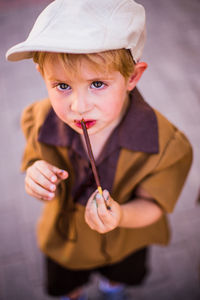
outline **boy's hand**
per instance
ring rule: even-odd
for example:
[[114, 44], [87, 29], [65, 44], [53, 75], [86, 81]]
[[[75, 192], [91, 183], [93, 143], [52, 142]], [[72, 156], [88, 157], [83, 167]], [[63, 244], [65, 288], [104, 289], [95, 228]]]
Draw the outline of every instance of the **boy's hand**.
[[[106, 190], [103, 191], [104, 198], [96, 191], [89, 199], [86, 207], [85, 214], [85, 220], [91, 229], [95, 230], [100, 233], [105, 233], [110, 231], [114, 229], [119, 225], [122, 213], [122, 211], [120, 205], [110, 197], [109, 192]], [[105, 199], [108, 206], [110, 206], [110, 209], [107, 209], [104, 199]]]
[[40, 161], [37, 161], [27, 169], [25, 180], [25, 189], [28, 194], [41, 200], [50, 200], [54, 198], [57, 186], [60, 182], [62, 180], [64, 180], [68, 178], [68, 172], [60, 169], [50, 164], [43, 160], [38, 160]]

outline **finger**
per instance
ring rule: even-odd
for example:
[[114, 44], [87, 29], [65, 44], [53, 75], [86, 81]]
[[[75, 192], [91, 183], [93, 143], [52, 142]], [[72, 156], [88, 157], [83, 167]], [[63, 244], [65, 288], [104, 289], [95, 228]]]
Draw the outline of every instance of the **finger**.
[[55, 166], [51, 165], [49, 165], [51, 170], [55, 175], [56, 173], [56, 175], [59, 179], [63, 180], [67, 179], [69, 175], [67, 171], [59, 168]]
[[98, 190], [96, 190], [96, 191], [92, 193], [92, 194], [88, 200], [86, 207], [86, 210], [89, 209], [92, 204], [94, 204], [94, 201], [96, 204], [95, 196], [98, 192]]
[[58, 179], [57, 178], [56, 185], [57, 185], [63, 180], [67, 179], [69, 176], [67, 171], [63, 170], [60, 169], [56, 174]]
[[[47, 179], [53, 183], [55, 183], [57, 181], [57, 177], [51, 169], [52, 169], [50, 164], [49, 164], [45, 161], [41, 161], [43, 160], [35, 162], [34, 167], [47, 178]], [[30, 170], [32, 171], [31, 167]]]
[[58, 177], [62, 180], [63, 180], [67, 179], [69, 175], [67, 171], [61, 169], [60, 168], [58, 172], [56, 172], [56, 173]]
[[96, 192], [92, 194], [92, 195], [89, 199], [86, 207], [85, 214], [85, 219], [86, 223], [90, 226], [90, 228], [97, 231], [101, 233], [105, 232], [105, 230], [104, 225], [99, 218], [97, 211], [97, 204], [95, 198], [96, 193], [97, 195], [97, 190]]
[[39, 161], [35, 163], [37, 169], [49, 180], [53, 183], [57, 183], [58, 179], [58, 178], [62, 180], [66, 179], [68, 176], [68, 172], [64, 170], [60, 169], [55, 166], [48, 163], [44, 161]]
[[91, 196], [88, 201], [86, 207], [85, 211], [85, 215], [87, 219], [87, 221], [90, 221], [90, 223], [97, 214], [97, 204], [95, 199], [95, 195], [96, 195], [98, 191], [95, 191]]
[[32, 191], [32, 193], [36, 194], [43, 198], [46, 198], [50, 200], [54, 198], [55, 194], [56, 193], [50, 192], [46, 189], [41, 186], [37, 183], [30, 177], [26, 177], [25, 180], [25, 186], [29, 188], [28, 189]]
[[108, 190], [104, 189], [106, 190], [103, 190], [103, 196], [105, 203], [107, 209], [110, 210], [111, 210], [111, 198], [109, 193]]
[[40, 169], [39, 169], [36, 167], [31, 167], [27, 172], [27, 178], [30, 177], [33, 181], [49, 191], [54, 192], [56, 189], [56, 184], [51, 182], [48, 178], [44, 176]]
[[25, 188], [26, 192], [31, 196], [38, 199], [39, 200], [45, 201], [49, 201], [52, 200], [52, 199], [48, 197], [44, 197], [38, 194], [32, 190], [30, 189], [28, 185], [26, 185]]
[[109, 226], [110, 228], [111, 222], [111, 216], [109, 210], [107, 208], [105, 201], [108, 201], [109, 195], [108, 191], [104, 191], [103, 195], [102, 195], [99, 193], [97, 193], [96, 198], [97, 208], [97, 212], [99, 217], [101, 221], [105, 226]]
[[26, 184], [25, 187], [25, 189], [28, 195], [29, 194], [31, 196], [40, 200], [49, 200], [51, 199], [42, 196], [36, 193]]
[[106, 231], [104, 224], [99, 220], [98, 221], [98, 216], [97, 214], [95, 219], [94, 216], [94, 214], [88, 215], [90, 214], [86, 214], [85, 216], [85, 220], [86, 222], [92, 230], [94, 230], [100, 233], [105, 233]]

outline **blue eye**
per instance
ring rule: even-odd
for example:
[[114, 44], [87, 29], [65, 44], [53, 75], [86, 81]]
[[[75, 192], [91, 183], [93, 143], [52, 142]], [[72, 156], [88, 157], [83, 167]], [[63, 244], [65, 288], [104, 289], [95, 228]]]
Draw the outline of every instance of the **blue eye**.
[[93, 83], [92, 81], [91, 87], [96, 89], [100, 89], [104, 87], [106, 85], [101, 81], [94, 81]]
[[62, 91], [71, 89], [69, 85], [65, 83], [61, 83], [57, 84], [57, 86], [58, 90]]

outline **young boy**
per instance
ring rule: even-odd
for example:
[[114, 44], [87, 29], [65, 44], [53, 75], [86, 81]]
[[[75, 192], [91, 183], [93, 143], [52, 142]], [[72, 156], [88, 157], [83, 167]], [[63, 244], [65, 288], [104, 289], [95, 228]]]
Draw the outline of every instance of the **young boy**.
[[[13, 61], [29, 58], [33, 58], [38, 70], [44, 79], [48, 93], [48, 99], [34, 103], [25, 110], [22, 117], [22, 127], [27, 140], [27, 144], [23, 158], [22, 169], [26, 170], [25, 187], [28, 194], [43, 200], [45, 204], [43, 213], [39, 221], [38, 232], [38, 243], [46, 258], [47, 274], [47, 292], [53, 296], [62, 296], [66, 299], [82, 299], [82, 288], [89, 280], [91, 273], [98, 272], [103, 276], [99, 286], [105, 299], [124, 299], [123, 285], [133, 286], [141, 283], [147, 272], [147, 260], [148, 246], [152, 244], [167, 244], [169, 240], [169, 232], [165, 213], [172, 212], [185, 180], [191, 164], [192, 156], [191, 146], [185, 136], [156, 110], [151, 108], [143, 99], [136, 86], [147, 66], [145, 62], [140, 62], [145, 36], [145, 17], [144, 8], [132, 0], [56, 0], [49, 5], [38, 18], [27, 40], [11, 48], [7, 53], [7, 59]], [[81, 123], [81, 119], [85, 120], [103, 190], [104, 199], [97, 191], [85, 144]], [[110, 208], [106, 207], [104, 198]]]

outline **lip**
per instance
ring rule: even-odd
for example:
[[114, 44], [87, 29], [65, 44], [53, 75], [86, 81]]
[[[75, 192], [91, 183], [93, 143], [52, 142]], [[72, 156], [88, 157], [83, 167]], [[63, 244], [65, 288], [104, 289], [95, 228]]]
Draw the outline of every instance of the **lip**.
[[[84, 119], [85, 124], [87, 129], [88, 129], [92, 127], [96, 124], [96, 120], [88, 119]], [[82, 129], [81, 122], [80, 120], [74, 120], [74, 122], [77, 127]]]

